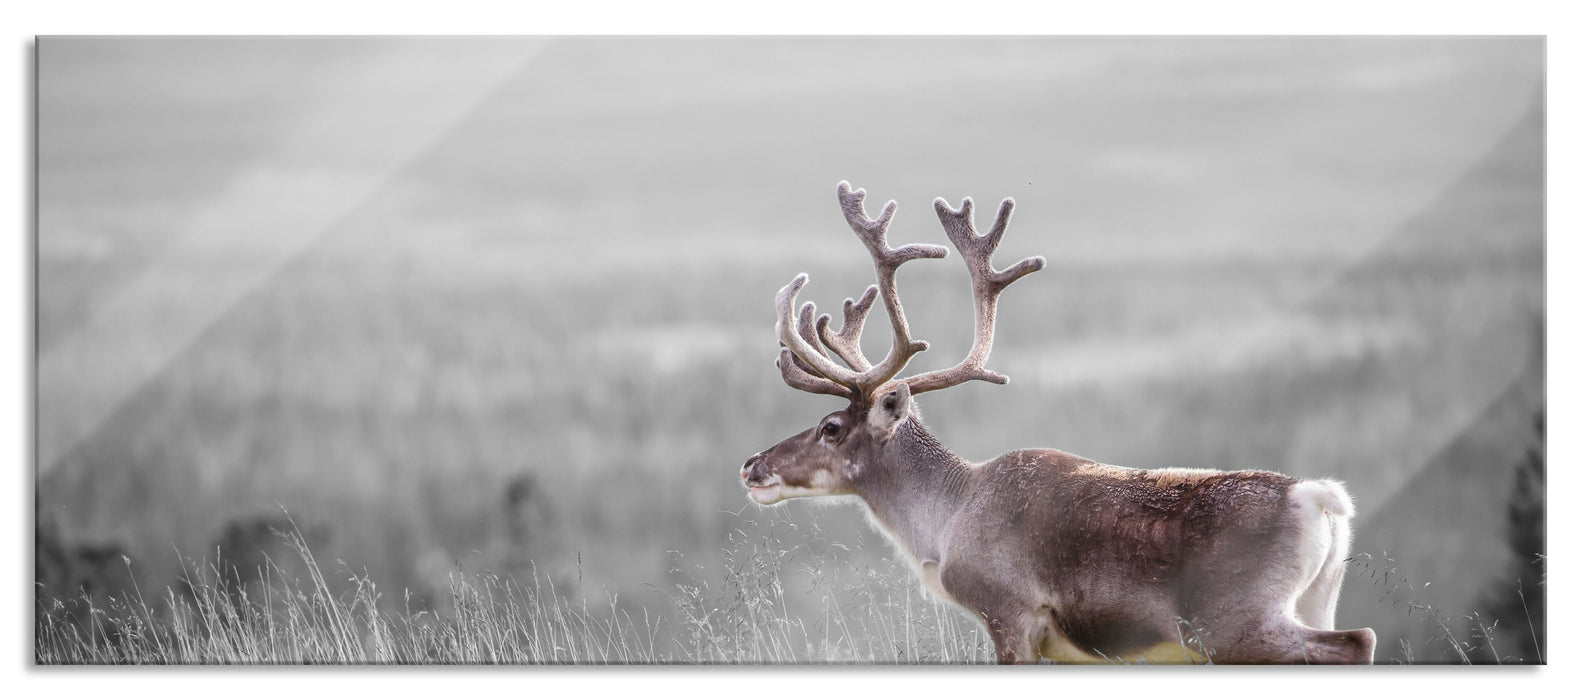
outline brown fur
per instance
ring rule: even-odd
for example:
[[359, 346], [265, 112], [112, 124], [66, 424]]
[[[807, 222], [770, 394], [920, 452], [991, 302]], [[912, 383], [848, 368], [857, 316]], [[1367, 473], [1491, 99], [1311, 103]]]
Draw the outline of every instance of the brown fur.
[[1284, 601], [1300, 592], [1263, 593], [1293, 578], [1285, 563], [1301, 559], [1300, 527], [1287, 500], [1296, 478], [1265, 471], [1143, 470], [1109, 466], [1053, 449], [1018, 450], [977, 466], [956, 457], [904, 410], [886, 440], [866, 429], [869, 409], [854, 407], [827, 416], [845, 425], [837, 440], [821, 434], [822, 423], [756, 456], [742, 470], [750, 485], [779, 475], [785, 484], [812, 485], [820, 472], [833, 493], [856, 493], [906, 553], [926, 567], [937, 561], [939, 582], [948, 597], [978, 614], [994, 637], [1003, 662], [1028, 662], [1057, 641], [1096, 658], [1126, 658], [1181, 639], [1186, 624], [1209, 633], [1212, 661], [1245, 663], [1370, 662], [1372, 655], [1372, 631], [1330, 632], [1303, 627], [1283, 613]]

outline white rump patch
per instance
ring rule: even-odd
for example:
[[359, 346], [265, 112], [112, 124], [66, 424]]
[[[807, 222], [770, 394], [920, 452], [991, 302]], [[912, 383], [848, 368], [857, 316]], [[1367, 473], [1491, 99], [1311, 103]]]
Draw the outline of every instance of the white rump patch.
[[1298, 556], [1291, 573], [1295, 578], [1294, 595], [1286, 607], [1286, 612], [1305, 625], [1318, 629], [1332, 629], [1345, 558], [1350, 548], [1350, 518], [1354, 513], [1352, 500], [1340, 482], [1328, 480], [1301, 481], [1290, 488], [1288, 500], [1300, 529], [1297, 542]]
[[1290, 497], [1292, 501], [1301, 500], [1312, 504], [1324, 512], [1343, 518], [1351, 518], [1354, 514], [1354, 506], [1351, 498], [1341, 482], [1330, 480], [1315, 480], [1313, 481], [1302, 481], [1291, 488]]

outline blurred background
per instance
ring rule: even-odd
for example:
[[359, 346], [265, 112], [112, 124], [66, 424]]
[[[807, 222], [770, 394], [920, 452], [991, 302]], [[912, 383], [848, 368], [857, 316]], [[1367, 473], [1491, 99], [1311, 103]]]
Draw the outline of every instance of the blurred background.
[[[1530, 660], [1544, 633], [1544, 40], [1534, 38], [838, 38], [279, 39], [45, 38], [37, 42], [37, 578], [44, 594], [174, 586], [189, 558], [278, 547], [270, 529], [295, 522], [319, 557], [379, 580], [392, 606], [441, 608], [446, 577], [459, 570], [526, 572], [635, 610], [662, 608], [679, 576], [726, 567], [731, 537], [810, 532], [847, 546], [804, 551], [797, 564], [810, 579], [833, 558], [873, 566], [895, 557], [857, 508], [750, 507], [737, 477], [741, 461], [842, 405], [784, 387], [774, 367], [773, 294], [800, 271], [812, 276], [802, 296], [830, 312], [871, 282], [872, 266], [835, 205], [838, 180], [869, 190], [869, 212], [897, 199], [891, 242], [946, 242], [929, 202], [975, 197], [984, 229], [1002, 197], [1019, 205], [997, 263], [1044, 254], [1050, 265], [1004, 295], [991, 367], [1012, 377], [1008, 387], [977, 383], [919, 399], [932, 430], [968, 460], [1044, 445], [1117, 465], [1264, 469], [1345, 480], [1357, 502], [1355, 553], [1337, 622], [1380, 632], [1379, 661], [1448, 659], [1442, 627], [1493, 622], [1500, 650]], [[956, 253], [903, 268], [899, 284], [915, 334], [931, 342], [914, 371], [953, 365], [973, 339], [967, 277]], [[869, 332], [868, 355], [883, 355], [888, 334]]]

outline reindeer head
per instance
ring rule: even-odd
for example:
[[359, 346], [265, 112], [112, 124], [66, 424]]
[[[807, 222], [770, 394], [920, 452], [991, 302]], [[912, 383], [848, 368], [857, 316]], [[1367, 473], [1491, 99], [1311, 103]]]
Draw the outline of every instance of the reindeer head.
[[[896, 289], [895, 274], [901, 263], [920, 258], [944, 258], [949, 254], [943, 246], [914, 244], [892, 249], [886, 243], [886, 232], [897, 205], [890, 200], [877, 220], [869, 219], [863, 207], [865, 192], [842, 181], [836, 190], [845, 219], [873, 257], [878, 284], [869, 287], [859, 300], [845, 300], [841, 330], [831, 331], [829, 314], [815, 318], [815, 304], [807, 303], [794, 315], [796, 296], [808, 278], [801, 273], [776, 295], [777, 335], [782, 346], [777, 364], [787, 385], [798, 390], [848, 398], [848, 408], [830, 414], [812, 428], [787, 439], [749, 459], [740, 472], [753, 500], [765, 505], [796, 497], [852, 493], [864, 470], [877, 463], [879, 452], [913, 411], [912, 396], [957, 385], [975, 379], [1005, 385], [1007, 376], [983, 368], [992, 347], [997, 298], [1006, 286], [1045, 265], [1043, 257], [1028, 258], [1005, 270], [994, 270], [989, 260], [1007, 228], [1014, 202], [1006, 198], [989, 233], [979, 236], [974, 228], [972, 199], [965, 199], [958, 211], [936, 198], [934, 207], [951, 241], [964, 257], [971, 277], [975, 304], [976, 335], [967, 357], [953, 367], [895, 380], [913, 356], [927, 349], [927, 342], [912, 339]], [[893, 347], [879, 365], [872, 365], [860, 350], [860, 335], [874, 300], [882, 298], [894, 333]], [[836, 362], [825, 350], [826, 346], [844, 365]]]

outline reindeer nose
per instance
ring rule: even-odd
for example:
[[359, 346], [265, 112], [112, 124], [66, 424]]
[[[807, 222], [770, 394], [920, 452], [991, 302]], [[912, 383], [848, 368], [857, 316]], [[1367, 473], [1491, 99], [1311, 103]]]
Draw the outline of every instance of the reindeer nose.
[[746, 481], [750, 479], [754, 467], [761, 461], [763, 454], [759, 452], [747, 459], [741, 470], [742, 479]]

